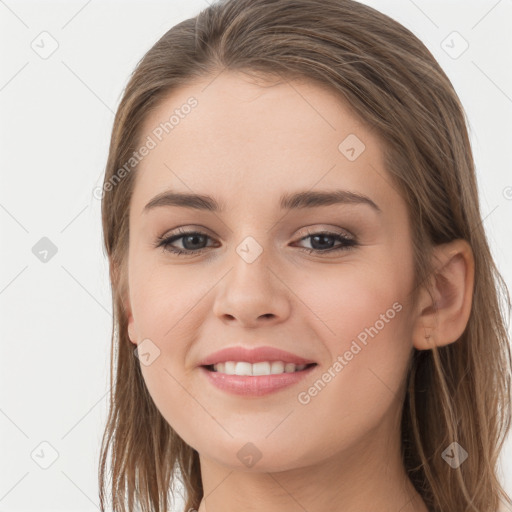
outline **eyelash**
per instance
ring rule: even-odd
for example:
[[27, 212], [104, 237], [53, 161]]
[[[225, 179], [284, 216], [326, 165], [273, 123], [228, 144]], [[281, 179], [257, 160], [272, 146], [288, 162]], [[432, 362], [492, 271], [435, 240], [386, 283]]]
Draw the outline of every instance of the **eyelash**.
[[[162, 248], [164, 252], [169, 252], [178, 255], [182, 255], [193, 256], [201, 254], [207, 250], [207, 248], [203, 248], [198, 250], [189, 250], [177, 249], [170, 244], [186, 236], [190, 236], [197, 235], [210, 237], [205, 233], [194, 231], [187, 231], [180, 228], [177, 233], [168, 237], [158, 237], [154, 247], [158, 248]], [[335, 248], [324, 250], [316, 249], [312, 249], [301, 247], [299, 249], [308, 253], [314, 253], [319, 254], [330, 253], [340, 251], [346, 251], [352, 249], [358, 245], [355, 239], [347, 237], [338, 233], [334, 233], [326, 231], [320, 231], [316, 232], [310, 232], [298, 241], [302, 241], [313, 236], [322, 235], [333, 237], [342, 243], [342, 245]]]

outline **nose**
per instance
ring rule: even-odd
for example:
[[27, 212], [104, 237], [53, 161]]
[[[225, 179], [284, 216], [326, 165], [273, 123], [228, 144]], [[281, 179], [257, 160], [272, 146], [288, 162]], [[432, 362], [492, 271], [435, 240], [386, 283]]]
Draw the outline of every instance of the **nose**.
[[214, 314], [224, 322], [231, 324], [238, 324], [243, 327], [252, 328], [259, 326], [277, 324], [286, 320], [290, 316], [292, 295], [278, 269], [273, 267], [262, 255], [251, 263], [236, 255], [231, 268], [219, 284], [213, 307]]

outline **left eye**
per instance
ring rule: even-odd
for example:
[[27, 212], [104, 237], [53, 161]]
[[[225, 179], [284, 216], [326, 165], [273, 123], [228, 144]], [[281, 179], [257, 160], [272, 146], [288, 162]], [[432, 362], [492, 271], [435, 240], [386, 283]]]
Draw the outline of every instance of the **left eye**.
[[[193, 231], [180, 231], [179, 234], [173, 235], [165, 238], [161, 237], [157, 239], [156, 247], [161, 247], [166, 251], [176, 254], [183, 255], [196, 255], [205, 251], [207, 247], [201, 246], [206, 240], [210, 238], [207, 234]], [[311, 253], [324, 253], [343, 250], [348, 250], [358, 245], [354, 238], [350, 238], [342, 234], [323, 231], [319, 232], [310, 233], [298, 241], [311, 239], [312, 244], [319, 248], [306, 248], [302, 247], [301, 250]], [[174, 247], [172, 244], [180, 239], [183, 246], [183, 248]], [[340, 245], [333, 247], [332, 239], [339, 241]]]
[[[299, 240], [302, 241], [310, 238], [313, 245], [314, 243], [318, 248], [301, 248], [307, 252], [323, 253], [337, 251], [347, 250], [356, 246], [357, 244], [356, 240], [339, 233], [332, 233], [323, 231], [321, 232], [311, 233]], [[331, 241], [340, 241], [340, 245], [333, 247]]]

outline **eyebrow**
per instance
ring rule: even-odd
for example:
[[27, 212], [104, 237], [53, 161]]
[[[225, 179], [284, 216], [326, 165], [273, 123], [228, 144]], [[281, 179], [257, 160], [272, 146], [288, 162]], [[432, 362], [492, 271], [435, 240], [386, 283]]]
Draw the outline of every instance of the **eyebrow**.
[[[280, 208], [283, 210], [294, 210], [318, 207], [339, 204], [359, 204], [369, 206], [378, 213], [382, 213], [382, 211], [376, 203], [368, 197], [360, 193], [344, 190], [314, 191], [308, 190], [285, 194], [280, 197]], [[144, 208], [143, 214], [157, 207], [172, 206], [215, 212], [224, 212], [224, 207], [215, 198], [207, 195], [166, 191], [156, 196], [148, 202]]]

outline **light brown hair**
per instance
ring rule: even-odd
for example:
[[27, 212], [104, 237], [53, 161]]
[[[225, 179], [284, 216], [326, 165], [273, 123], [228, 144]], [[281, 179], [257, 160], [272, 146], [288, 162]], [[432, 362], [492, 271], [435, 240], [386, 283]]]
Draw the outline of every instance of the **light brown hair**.
[[[380, 12], [351, 0], [228, 0], [212, 4], [195, 17], [175, 25], [145, 54], [128, 82], [115, 117], [104, 183], [111, 183], [102, 199], [102, 224], [113, 292], [113, 314], [110, 409], [102, 443], [99, 473], [101, 511], [105, 510], [106, 488], [110, 488], [113, 510], [168, 511], [170, 484], [182, 478], [186, 495], [186, 509], [197, 509], [203, 495], [198, 453], [178, 436], [157, 409], [147, 389], [127, 333], [127, 322], [122, 300], [127, 289], [127, 255], [129, 240], [129, 209], [136, 169], [119, 178], [118, 171], [139, 146], [142, 123], [170, 92], [201, 78], [214, 77], [226, 69], [282, 80], [304, 78], [331, 89], [384, 141], [386, 168], [408, 206], [413, 236], [415, 279], [412, 301], [434, 271], [430, 256], [432, 247], [457, 239], [469, 241], [476, 265], [471, 315], [463, 335], [454, 344], [423, 351], [412, 349], [401, 426], [403, 462], [409, 477], [431, 511], [497, 512], [500, 500], [512, 504], [498, 479], [498, 457], [510, 426], [511, 356], [504, 313], [510, 314], [510, 295], [491, 255], [481, 217], [473, 157], [466, 125], [466, 114], [451, 83], [425, 45], [405, 27]], [[470, 455], [458, 469], [452, 469], [440, 455], [453, 442], [458, 442]], [[109, 461], [111, 482], [107, 484], [107, 465]]]

